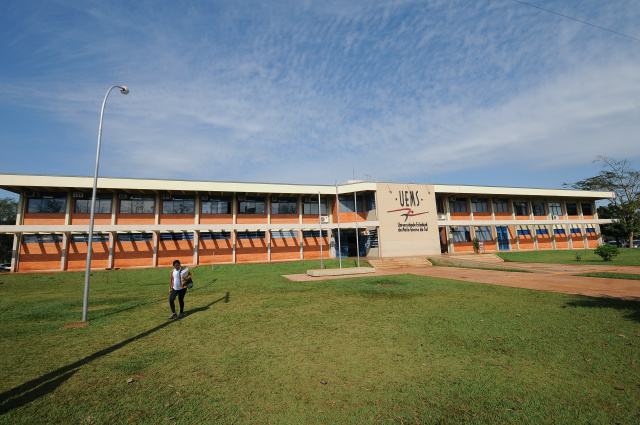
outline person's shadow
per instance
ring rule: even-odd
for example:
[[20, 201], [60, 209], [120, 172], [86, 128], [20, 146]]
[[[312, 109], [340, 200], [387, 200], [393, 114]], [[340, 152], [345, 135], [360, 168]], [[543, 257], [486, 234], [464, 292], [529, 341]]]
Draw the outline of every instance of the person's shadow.
[[[153, 328], [121, 342], [87, 356], [75, 362], [20, 385], [1, 394], [0, 395], [0, 415], [6, 414], [12, 410], [18, 408], [52, 392], [73, 375], [80, 367], [117, 350], [133, 342], [143, 338], [157, 331], [173, 324], [176, 320], [169, 320]], [[195, 314], [209, 309], [213, 305], [222, 301], [228, 303], [231, 295], [228, 291], [225, 296], [206, 305], [189, 311], [189, 315]]]

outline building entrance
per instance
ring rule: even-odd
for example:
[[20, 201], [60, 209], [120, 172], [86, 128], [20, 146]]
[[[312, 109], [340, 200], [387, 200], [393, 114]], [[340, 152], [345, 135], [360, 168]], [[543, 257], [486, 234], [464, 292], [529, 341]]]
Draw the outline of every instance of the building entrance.
[[509, 236], [508, 227], [506, 226], [496, 226], [496, 238], [497, 236], [499, 250], [510, 250], [509, 240]]
[[367, 250], [365, 245], [366, 243], [366, 236], [362, 235], [358, 235], [359, 239], [356, 243], [356, 229], [340, 229], [340, 248], [338, 251], [338, 231], [334, 229], [333, 234], [336, 247], [336, 258], [340, 257], [344, 258], [349, 257], [356, 257], [358, 254], [357, 247], [359, 243], [360, 257], [366, 257]]

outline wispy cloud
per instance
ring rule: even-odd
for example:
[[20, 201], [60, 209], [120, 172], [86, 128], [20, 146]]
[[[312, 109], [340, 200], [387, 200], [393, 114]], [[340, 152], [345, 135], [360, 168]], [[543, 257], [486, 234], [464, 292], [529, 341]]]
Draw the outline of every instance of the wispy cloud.
[[[0, 68], [0, 106], [43, 111], [64, 126], [61, 134], [48, 134], [53, 138], [64, 138], [68, 151], [59, 153], [60, 162], [45, 158], [20, 167], [20, 172], [70, 173], [59, 168], [74, 166], [74, 174], [91, 174], [99, 107], [110, 84], [127, 84], [133, 92], [125, 98], [114, 92], [108, 102], [101, 169], [103, 175], [167, 178], [328, 183], [352, 177], [353, 166], [376, 179], [437, 180], [437, 175], [454, 171], [471, 176], [493, 163], [519, 164], [519, 168], [557, 169], [586, 162], [599, 154], [640, 158], [637, 136], [640, 124], [639, 44], [535, 12], [509, 1], [451, 2], [340, 2], [214, 3], [193, 1], [187, 4], [136, 1], [135, 6], [117, 2], [58, 3], [38, 10], [27, 20], [27, 5], [9, 10], [13, 27], [28, 26], [8, 37], [4, 50], [17, 60]], [[593, 3], [573, 9], [621, 30], [632, 31], [640, 15], [631, 2]]]

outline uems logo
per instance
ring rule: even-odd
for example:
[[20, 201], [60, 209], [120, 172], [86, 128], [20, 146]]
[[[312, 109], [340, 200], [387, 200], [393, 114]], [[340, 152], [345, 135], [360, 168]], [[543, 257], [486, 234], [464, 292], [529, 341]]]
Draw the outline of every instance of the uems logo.
[[417, 191], [399, 191], [399, 198], [396, 198], [397, 201], [398, 199], [401, 206], [406, 208], [402, 208], [388, 211], [386, 212], [392, 212], [405, 211], [405, 213], [400, 215], [405, 217], [405, 223], [409, 217], [420, 215], [428, 213], [429, 212], [421, 212], [417, 213], [413, 211], [412, 206], [420, 206], [420, 198]]

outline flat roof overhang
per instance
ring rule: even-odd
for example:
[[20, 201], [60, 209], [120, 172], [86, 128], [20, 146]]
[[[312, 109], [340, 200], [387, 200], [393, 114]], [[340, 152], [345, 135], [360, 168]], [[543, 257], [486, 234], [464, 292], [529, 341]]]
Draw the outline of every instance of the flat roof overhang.
[[[191, 194], [235, 193], [250, 195], [261, 195], [265, 194], [283, 196], [315, 195], [319, 193], [324, 196], [335, 195], [336, 187], [332, 185], [316, 185], [269, 183], [198, 181], [182, 180], [140, 179], [126, 178], [99, 177], [97, 187], [101, 192], [138, 193], [161, 192], [186, 195]], [[0, 174], [0, 188], [18, 194], [24, 191], [49, 192], [79, 191], [91, 193], [93, 186], [93, 177], [4, 174]], [[358, 182], [338, 185], [338, 193], [349, 193], [376, 190], [376, 182]]]
[[567, 198], [613, 199], [615, 196], [612, 192], [598, 191], [586, 191], [570, 189], [552, 189], [530, 188], [499, 187], [487, 186], [457, 185], [445, 185], [435, 184], [434, 189], [435, 195], [446, 196], [458, 195], [473, 196], [491, 195], [498, 196], [529, 197], [539, 197], [552, 198], [554, 197]]

